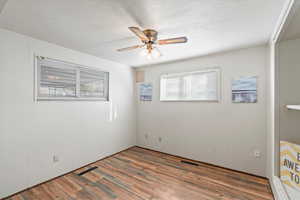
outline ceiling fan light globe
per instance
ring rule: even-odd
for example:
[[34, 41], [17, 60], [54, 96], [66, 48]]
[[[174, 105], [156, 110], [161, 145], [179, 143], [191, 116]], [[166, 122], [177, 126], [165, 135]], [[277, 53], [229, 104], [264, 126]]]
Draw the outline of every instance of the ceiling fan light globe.
[[148, 53], [147, 58], [148, 60], [152, 60], [153, 59], [153, 55], [150, 53]]
[[155, 47], [152, 51], [152, 53], [151, 53], [153, 58], [156, 59], [160, 57], [161, 55], [161, 54]]
[[144, 57], [148, 55], [148, 50], [147, 49], [143, 49], [140, 53], [140, 55]]

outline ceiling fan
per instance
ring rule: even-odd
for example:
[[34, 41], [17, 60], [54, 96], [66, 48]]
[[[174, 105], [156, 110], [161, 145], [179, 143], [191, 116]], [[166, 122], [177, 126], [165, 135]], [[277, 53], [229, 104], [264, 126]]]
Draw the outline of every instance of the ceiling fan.
[[161, 55], [159, 51], [155, 46], [156, 45], [164, 45], [181, 43], [185, 43], [188, 41], [187, 37], [170, 38], [170, 39], [157, 40], [158, 31], [151, 29], [147, 29], [142, 31], [140, 28], [136, 27], [129, 27], [130, 32], [131, 31], [141, 40], [142, 44], [124, 48], [118, 49], [116, 50], [120, 52], [146, 47], [145, 51], [147, 56], [148, 54], [148, 58], [157, 57]]

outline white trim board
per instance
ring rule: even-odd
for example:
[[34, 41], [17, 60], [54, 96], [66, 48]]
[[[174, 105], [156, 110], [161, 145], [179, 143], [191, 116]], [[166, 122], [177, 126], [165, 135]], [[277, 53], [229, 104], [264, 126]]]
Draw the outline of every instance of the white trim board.
[[300, 198], [300, 193], [293, 189], [287, 186], [284, 186], [278, 177], [274, 176], [270, 182], [273, 192], [275, 200], [299, 200]]
[[291, 19], [294, 14], [295, 10], [295, 0], [288, 0], [283, 9], [278, 19], [277, 24], [271, 37], [270, 43], [273, 44], [279, 42], [283, 35], [285, 30], [287, 27]]
[[277, 48], [277, 44], [280, 40], [289, 22], [293, 15], [293, 10], [295, 10], [295, 0], [288, 0], [285, 5], [278, 19], [278, 21], [270, 40], [269, 45], [270, 43], [270, 69], [271, 73], [270, 78], [271, 98], [275, 98], [270, 100], [271, 112], [271, 120], [270, 125], [271, 143], [269, 147], [270, 151], [269, 155], [270, 157], [267, 166], [271, 167], [269, 176], [272, 189], [274, 196], [275, 200], [289, 200], [286, 192], [283, 187], [281, 182], [278, 176], [279, 174], [279, 160], [278, 156], [279, 146], [277, 146], [278, 138], [278, 112], [279, 108], [278, 101], [278, 86], [279, 82], [278, 77], [278, 64], [277, 57], [278, 59]]
[[273, 176], [270, 181], [270, 183], [273, 193], [275, 200], [291, 200], [288, 196], [285, 189], [280, 180], [277, 176]]

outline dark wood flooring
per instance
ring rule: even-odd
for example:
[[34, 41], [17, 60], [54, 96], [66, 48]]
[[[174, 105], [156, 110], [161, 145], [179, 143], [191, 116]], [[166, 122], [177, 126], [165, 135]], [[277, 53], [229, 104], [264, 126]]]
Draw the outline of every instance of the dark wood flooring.
[[[78, 170], [20, 193], [7, 199], [12, 200], [73, 200], [77, 199], [84, 200], [186, 200], [274, 200], [267, 180], [265, 179], [201, 163], [197, 166], [192, 165], [181, 162], [182, 158], [136, 147], [127, 150]], [[81, 176], [77, 175], [81, 172], [95, 166], [98, 168]]]

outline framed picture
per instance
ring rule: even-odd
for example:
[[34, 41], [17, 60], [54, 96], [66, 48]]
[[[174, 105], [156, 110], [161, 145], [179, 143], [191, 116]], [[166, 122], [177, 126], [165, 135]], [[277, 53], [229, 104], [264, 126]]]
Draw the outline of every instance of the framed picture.
[[255, 76], [251, 77], [242, 77], [238, 79], [234, 79], [232, 82], [232, 102], [235, 103], [257, 103], [257, 77]]
[[153, 88], [152, 83], [141, 83], [139, 86], [139, 91], [140, 101], [152, 101], [152, 93], [153, 89], [151, 88]]

